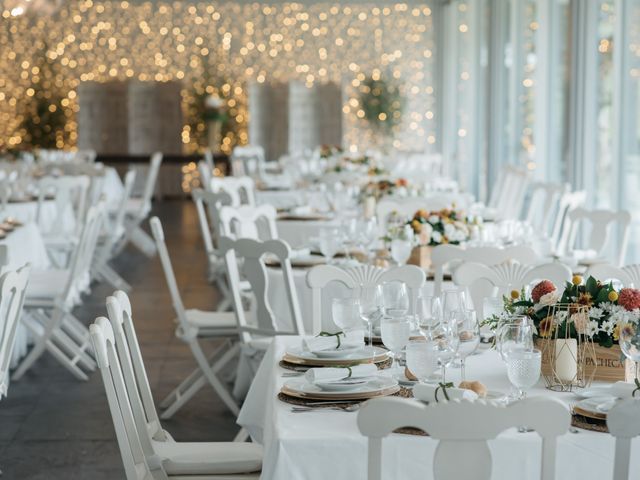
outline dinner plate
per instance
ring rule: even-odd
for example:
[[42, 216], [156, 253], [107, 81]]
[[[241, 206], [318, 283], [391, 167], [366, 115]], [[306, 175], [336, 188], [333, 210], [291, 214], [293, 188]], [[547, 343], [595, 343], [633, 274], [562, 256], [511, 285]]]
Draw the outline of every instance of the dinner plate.
[[353, 345], [349, 346], [341, 346], [340, 348], [329, 350], [315, 351], [311, 351], [312, 354], [319, 358], [330, 358], [328, 359], [336, 358], [340, 359], [353, 354], [364, 348], [364, 346], [356, 346]]
[[[297, 257], [290, 259], [291, 266], [295, 268], [307, 268], [319, 265], [326, 264], [326, 259], [324, 256], [314, 255], [305, 256]], [[265, 260], [265, 265], [275, 267], [280, 267], [280, 260], [273, 258]]]
[[338, 391], [342, 392], [351, 390], [356, 387], [361, 386], [367, 383], [371, 379], [367, 378], [348, 378], [344, 379], [331, 381], [317, 381], [313, 383], [324, 391], [332, 391], [336, 392]]
[[603, 385], [601, 386], [596, 386], [584, 389], [579, 389], [574, 392], [577, 397], [581, 399], [586, 399], [596, 397], [604, 397], [609, 396], [613, 397], [615, 396], [612, 392], [611, 385]]
[[601, 420], [606, 420], [608, 411], [614, 406], [617, 400], [612, 395], [606, 395], [608, 396], [593, 397], [581, 400], [574, 407], [574, 412], [585, 417]]
[[314, 384], [308, 382], [304, 379], [293, 379], [285, 383], [280, 391], [287, 395], [299, 398], [319, 400], [357, 400], [389, 395], [398, 392], [400, 387], [395, 379], [380, 376], [382, 377], [373, 377], [363, 384], [355, 386], [348, 390], [343, 390], [339, 392], [331, 391], [326, 391]]
[[[301, 347], [289, 349], [283, 357], [283, 361], [294, 364], [316, 366], [350, 366], [372, 362], [377, 363], [387, 360], [391, 356], [390, 352], [385, 349], [379, 347], [372, 347], [366, 346], [353, 353], [351, 353], [339, 358], [320, 358], [308, 351], [304, 351]], [[373, 348], [373, 353], [370, 349]]]
[[329, 216], [321, 214], [300, 214], [286, 213], [279, 216], [278, 219], [280, 221], [327, 221], [331, 219]]

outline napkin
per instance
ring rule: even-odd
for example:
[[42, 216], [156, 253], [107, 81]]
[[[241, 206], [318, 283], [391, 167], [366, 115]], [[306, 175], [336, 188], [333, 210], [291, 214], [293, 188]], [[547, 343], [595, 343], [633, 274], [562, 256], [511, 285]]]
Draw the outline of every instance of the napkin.
[[300, 206], [292, 209], [291, 210], [291, 214], [296, 215], [310, 215], [314, 213], [313, 207], [309, 206]]
[[[413, 394], [416, 399], [427, 402], [436, 402], [436, 398], [435, 395], [439, 385], [434, 385], [419, 383], [413, 387]], [[463, 399], [472, 401], [477, 399], [478, 395], [471, 390], [458, 388], [447, 388], [447, 394], [450, 400]], [[446, 399], [441, 388], [438, 392], [438, 402], [446, 401]]]
[[623, 399], [632, 397], [632, 392], [636, 389], [636, 385], [632, 383], [628, 383], [623, 381], [619, 381], [611, 385], [611, 395], [615, 397]]
[[338, 381], [348, 377], [349, 378], [357, 378], [368, 377], [376, 375], [378, 370], [374, 364], [366, 364], [364, 365], [358, 365], [350, 368], [310, 368], [305, 374], [305, 378], [309, 383]]
[[[302, 338], [302, 346], [304, 351], [314, 351], [335, 350], [338, 346], [338, 340], [336, 336], [319, 336], [315, 337]], [[347, 331], [340, 335], [340, 347], [364, 346], [364, 329], [357, 329], [355, 330]]]
[[292, 249], [290, 258], [292, 259], [296, 259], [305, 258], [310, 256], [311, 252], [309, 248], [301, 248], [299, 249]]

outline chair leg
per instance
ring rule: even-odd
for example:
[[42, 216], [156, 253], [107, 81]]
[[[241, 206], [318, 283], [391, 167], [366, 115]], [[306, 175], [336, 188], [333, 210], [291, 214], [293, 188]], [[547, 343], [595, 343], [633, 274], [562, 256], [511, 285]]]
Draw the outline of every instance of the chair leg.
[[245, 428], [241, 428], [237, 435], [234, 437], [233, 442], [245, 442], [247, 441], [249, 437], [249, 433], [248, 432]]
[[156, 255], [156, 247], [155, 243], [151, 237], [143, 230], [139, 226], [135, 226], [128, 235], [130, 242], [144, 254], [148, 257], [151, 258]]
[[55, 329], [51, 336], [51, 344], [54, 340], [57, 342], [66, 350], [69, 356], [66, 358], [65, 362], [72, 364], [80, 364], [85, 368], [93, 372], [97, 367], [96, 363], [89, 353], [91, 344], [90, 342], [90, 338], [87, 338], [85, 342], [78, 345], [73, 339], [60, 329]]
[[239, 348], [237, 345], [228, 351], [223, 356], [216, 364], [216, 370], [210, 366], [205, 355], [197, 341], [194, 340], [191, 344], [191, 348], [195, 358], [201, 369], [204, 375], [213, 389], [233, 414], [239, 416], [239, 408], [235, 400], [227, 388], [223, 384], [216, 374], [218, 370], [234, 356]]
[[115, 289], [125, 291], [123, 292], [129, 293], [132, 289], [131, 285], [127, 282], [114, 270], [107, 263], [103, 263], [98, 269], [98, 274]]

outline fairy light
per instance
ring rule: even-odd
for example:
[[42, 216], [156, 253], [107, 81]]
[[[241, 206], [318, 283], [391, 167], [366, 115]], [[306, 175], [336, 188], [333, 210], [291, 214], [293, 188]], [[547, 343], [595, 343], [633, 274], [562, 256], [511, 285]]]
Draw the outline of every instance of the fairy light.
[[[261, 82], [299, 80], [310, 86], [318, 82], [334, 81], [345, 85], [344, 127], [346, 144], [368, 145], [375, 140], [373, 133], [364, 127], [357, 107], [348, 108], [348, 100], [359, 97], [362, 80], [357, 75], [377, 71], [376, 76], [399, 79], [407, 107], [395, 134], [401, 148], [423, 149], [427, 138], [435, 138], [436, 121], [423, 115], [435, 108], [433, 65], [434, 38], [431, 9], [427, 5], [388, 4], [384, 5], [315, 3], [240, 4], [235, 2], [143, 2], [81, 0], [65, 2], [55, 14], [37, 17], [8, 10], [2, 11], [0, 39], [4, 54], [0, 57], [0, 130], [0, 150], [20, 145], [27, 134], [21, 126], [25, 117], [25, 106], [32, 88], [36, 97], [53, 91], [66, 101], [53, 106], [63, 111], [69, 121], [58, 143], [63, 147], [74, 147], [77, 137], [75, 118], [78, 108], [76, 93], [81, 81], [106, 81], [135, 79], [145, 81], [182, 81], [182, 101], [186, 106], [208, 87], [204, 80], [207, 72], [215, 72], [214, 78], [225, 78], [229, 84], [224, 97], [235, 102], [229, 105], [229, 114], [240, 125], [223, 138], [222, 149], [228, 153], [235, 144], [248, 142], [247, 81]], [[198, 150], [197, 139], [190, 131], [182, 129], [182, 139], [186, 153]], [[36, 69], [44, 53], [56, 68], [45, 75]], [[418, 123], [412, 114], [421, 115]]]

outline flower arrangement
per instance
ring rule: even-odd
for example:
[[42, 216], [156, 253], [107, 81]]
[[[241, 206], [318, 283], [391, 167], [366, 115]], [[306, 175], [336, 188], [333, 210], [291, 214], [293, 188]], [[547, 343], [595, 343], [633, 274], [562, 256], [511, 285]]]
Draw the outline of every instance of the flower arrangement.
[[452, 244], [456, 245], [462, 243], [470, 238], [470, 230], [466, 218], [463, 213], [452, 208], [431, 212], [424, 210], [418, 210], [408, 222], [418, 239], [419, 246], [436, 246], [442, 244]]
[[[640, 290], [625, 288], [617, 291], [611, 283], [604, 284], [591, 276], [585, 281], [578, 275], [565, 285], [562, 294], [550, 280], [543, 280], [534, 287], [528, 297], [524, 290], [514, 290], [509, 297], [504, 297], [504, 314], [489, 318], [485, 323], [495, 329], [504, 317], [510, 315], [525, 315], [533, 321], [536, 336], [543, 338], [551, 338], [558, 328], [558, 336], [575, 338], [579, 335], [584, 335], [600, 346], [609, 348], [618, 342], [621, 329], [634, 327], [640, 320]], [[564, 315], [551, 315], [553, 305], [557, 303], [587, 307], [587, 313], [570, 308]]]
[[406, 193], [409, 183], [406, 179], [401, 178], [394, 181], [386, 179], [376, 181], [372, 181], [368, 183], [362, 188], [361, 197], [363, 199], [367, 197], [373, 197], [378, 200], [386, 196], [390, 196], [396, 194], [401, 194]]
[[321, 158], [326, 159], [342, 154], [343, 150], [341, 146], [335, 145], [326, 145], [326, 144], [318, 147], [316, 151], [317, 155]]
[[220, 122], [221, 124], [225, 124], [229, 118], [226, 108], [226, 101], [214, 94], [209, 94], [204, 100], [203, 120], [206, 122]]

